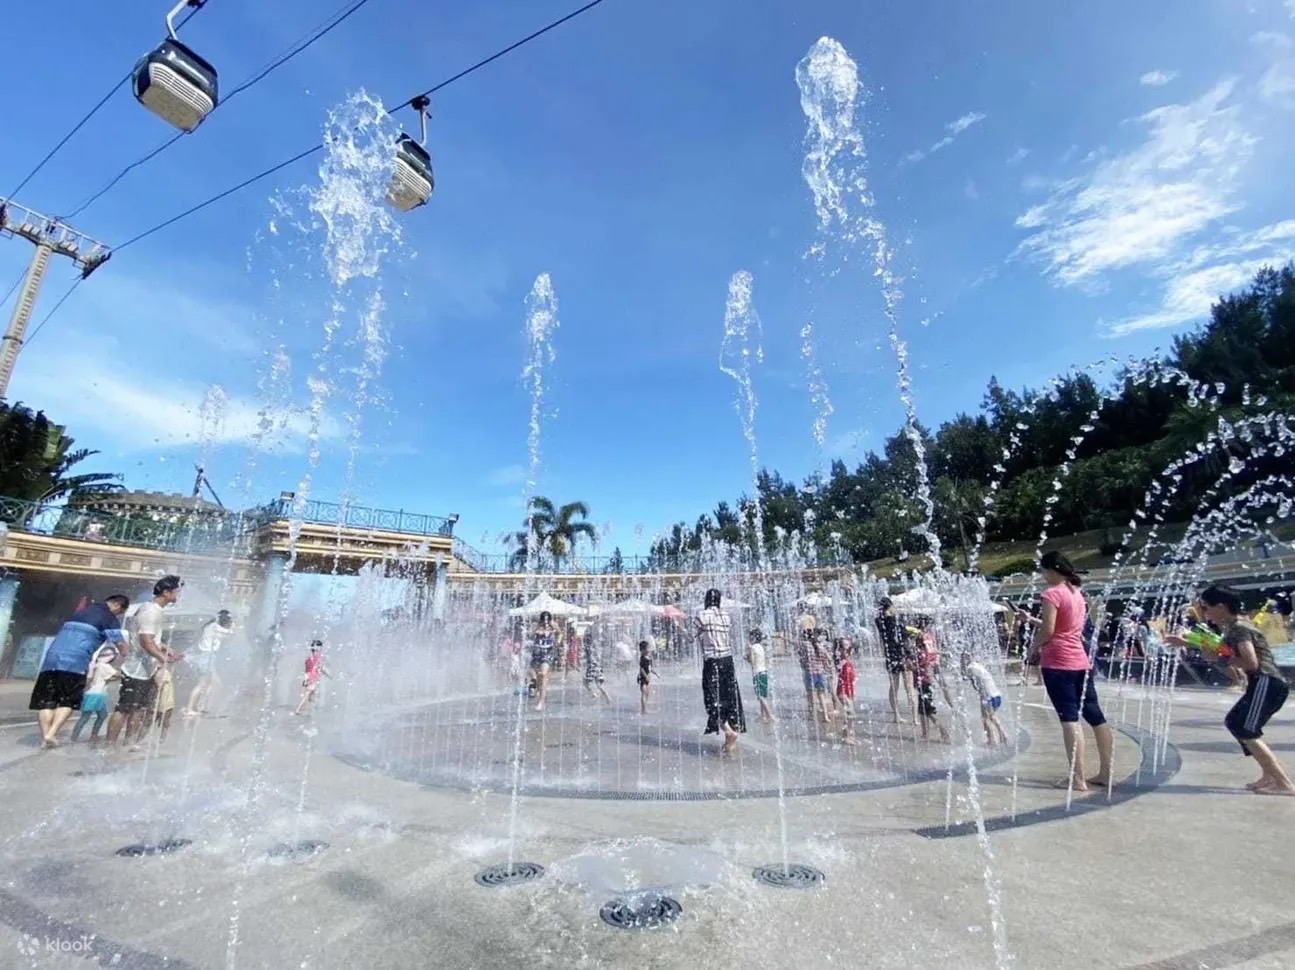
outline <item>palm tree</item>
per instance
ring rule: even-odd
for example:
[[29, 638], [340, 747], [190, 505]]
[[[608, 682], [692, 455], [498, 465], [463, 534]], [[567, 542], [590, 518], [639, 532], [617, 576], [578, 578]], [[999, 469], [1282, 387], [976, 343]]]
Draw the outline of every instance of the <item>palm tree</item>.
[[531, 499], [523, 529], [510, 536], [508, 542], [514, 549], [510, 560], [512, 568], [520, 570], [526, 566], [530, 559], [532, 536], [536, 544], [535, 554], [539, 560], [547, 553], [556, 569], [567, 559], [581, 537], [586, 537], [596, 546], [597, 536], [594, 525], [587, 521], [590, 507], [583, 501], [570, 502], [559, 507], [546, 497], [536, 496]]
[[11, 405], [0, 400], [0, 496], [36, 502], [54, 501], [69, 495], [115, 491], [121, 488], [119, 475], [104, 473], [69, 474], [74, 467], [98, 452], [87, 449], [73, 449], [74, 441], [44, 415], [18, 403]]

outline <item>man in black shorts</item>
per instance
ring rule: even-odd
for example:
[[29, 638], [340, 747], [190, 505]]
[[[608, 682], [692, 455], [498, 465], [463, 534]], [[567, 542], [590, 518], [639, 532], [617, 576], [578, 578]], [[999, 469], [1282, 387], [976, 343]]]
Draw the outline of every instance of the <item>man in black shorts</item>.
[[128, 656], [122, 666], [122, 684], [115, 709], [109, 721], [107, 736], [109, 744], [115, 744], [124, 725], [127, 729], [125, 740], [128, 745], [138, 747], [148, 726], [152, 724], [157, 695], [155, 679], [159, 664], [173, 662], [180, 658], [160, 643], [164, 608], [176, 602], [183, 584], [179, 576], [167, 575], [158, 580], [154, 587], [152, 600], [145, 602], [127, 616], [126, 627], [130, 639]]

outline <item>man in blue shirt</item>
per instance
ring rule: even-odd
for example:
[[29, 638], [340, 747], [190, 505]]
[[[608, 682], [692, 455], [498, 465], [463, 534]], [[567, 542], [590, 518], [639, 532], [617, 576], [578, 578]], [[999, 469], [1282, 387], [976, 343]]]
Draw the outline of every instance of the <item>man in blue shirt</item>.
[[50, 748], [58, 746], [58, 735], [73, 710], [80, 708], [88, 668], [94, 654], [105, 641], [119, 645], [124, 639], [119, 618], [130, 605], [127, 596], [116, 594], [106, 598], [103, 603], [92, 603], [74, 613], [64, 624], [48, 647], [30, 699], [29, 709], [37, 711], [43, 747]]

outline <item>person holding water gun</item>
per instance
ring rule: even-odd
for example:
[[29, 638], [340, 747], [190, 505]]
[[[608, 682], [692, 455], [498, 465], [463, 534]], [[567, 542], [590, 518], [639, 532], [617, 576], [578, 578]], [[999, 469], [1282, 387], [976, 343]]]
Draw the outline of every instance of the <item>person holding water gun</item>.
[[1244, 671], [1232, 663], [1233, 653], [1231, 649], [1224, 641], [1223, 636], [1210, 628], [1197, 605], [1193, 604], [1186, 608], [1187, 630], [1179, 637], [1167, 637], [1165, 641], [1173, 645], [1180, 645], [1176, 642], [1181, 640], [1183, 645], [1197, 649], [1203, 654], [1212, 655], [1221, 663], [1228, 678], [1230, 689], [1244, 691], [1246, 687], [1246, 679]]

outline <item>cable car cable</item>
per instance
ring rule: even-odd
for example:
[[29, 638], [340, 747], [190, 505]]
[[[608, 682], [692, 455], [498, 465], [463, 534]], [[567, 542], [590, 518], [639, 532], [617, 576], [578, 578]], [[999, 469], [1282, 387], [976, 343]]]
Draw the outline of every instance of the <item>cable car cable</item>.
[[0, 301], [0, 307], [4, 306], [26, 277], [28, 269], [24, 268], [19, 274], [17, 278]]
[[[114, 84], [87, 114], [50, 150], [9, 195], [11, 199], [27, 185], [62, 148], [111, 98], [122, 86], [131, 80], [133, 70]], [[181, 26], [186, 23], [202, 9], [207, 0], [197, 0], [195, 6], [180, 22]]]
[[501, 50], [453, 76], [393, 107], [386, 109], [389, 114], [408, 106], [412, 106], [417, 99], [427, 97], [445, 87], [487, 65], [601, 4], [605, 0], [590, 0], [590, 2], [541, 28], [511, 45]]
[[[320, 143], [243, 181], [136, 235], [113, 248], [113, 252], [118, 252], [238, 191], [251, 185], [314, 153], [323, 149], [324, 145]], [[405, 101], [386, 110], [389, 114], [413, 104], [416, 99], [428, 96], [469, 75], [578, 16], [601, 4], [605, 0], [590, 0], [590, 2], [462, 71]]]
[[[371, 0], [353, 0], [349, 5], [334, 12], [331, 19], [320, 24], [291, 48], [280, 55], [254, 75], [237, 86], [220, 100], [224, 105], [235, 96], [253, 86], [326, 35], [369, 2]], [[113, 188], [130, 172], [150, 161], [184, 137], [187, 132], [179, 132], [138, 160], [129, 164], [100, 189], [89, 197], [68, 214], [67, 218], [74, 218]]]
[[39, 323], [23, 341], [23, 347], [28, 347], [43, 328], [84, 280], [83, 276], [78, 276], [72, 284]]

